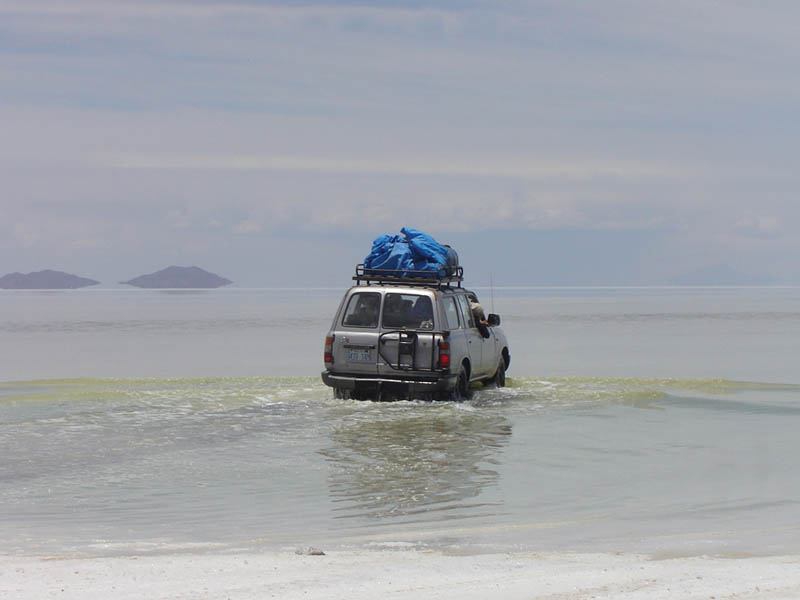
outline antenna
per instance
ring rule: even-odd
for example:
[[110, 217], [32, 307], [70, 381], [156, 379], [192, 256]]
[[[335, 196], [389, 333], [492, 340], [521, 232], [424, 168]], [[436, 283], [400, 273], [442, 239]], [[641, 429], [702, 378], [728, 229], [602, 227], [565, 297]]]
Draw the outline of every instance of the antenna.
[[493, 313], [495, 312], [494, 307], [493, 285], [493, 283], [492, 274], [490, 271], [490, 284], [491, 304], [491, 312]]

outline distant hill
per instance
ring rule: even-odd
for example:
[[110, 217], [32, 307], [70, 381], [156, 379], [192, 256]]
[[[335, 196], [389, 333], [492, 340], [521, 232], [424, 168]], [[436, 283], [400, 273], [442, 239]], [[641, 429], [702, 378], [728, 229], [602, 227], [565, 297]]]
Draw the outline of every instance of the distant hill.
[[120, 283], [142, 288], [162, 289], [169, 288], [216, 288], [231, 284], [233, 282], [195, 266], [188, 267], [171, 266], [157, 272], [140, 276]]
[[682, 274], [671, 279], [670, 283], [677, 285], [697, 286], [708, 285], [734, 286], [743, 285], [768, 285], [775, 284], [776, 280], [771, 276], [764, 274], [755, 275], [743, 273], [725, 264], [720, 264], [696, 269]]
[[95, 285], [99, 283], [98, 281], [54, 270], [44, 270], [25, 274], [17, 272], [8, 274], [0, 278], [0, 288], [7, 289], [75, 289]]

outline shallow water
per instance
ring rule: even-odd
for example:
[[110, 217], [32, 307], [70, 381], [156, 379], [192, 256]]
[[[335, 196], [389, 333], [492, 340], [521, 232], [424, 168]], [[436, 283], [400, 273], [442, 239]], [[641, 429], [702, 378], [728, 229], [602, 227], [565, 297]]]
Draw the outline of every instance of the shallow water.
[[[800, 450], [800, 383], [794, 369], [800, 329], [800, 292], [788, 290], [675, 293], [640, 291], [549, 292], [494, 290], [513, 349], [509, 388], [476, 388], [470, 401], [377, 403], [335, 400], [318, 378], [322, 339], [339, 293], [326, 292], [292, 302], [296, 291], [240, 291], [194, 295], [117, 292], [1, 295], [0, 352], [6, 373], [0, 386], [0, 542], [1, 552], [108, 554], [195, 549], [289, 548], [434, 547], [460, 552], [508, 550], [640, 551], [673, 554], [798, 552], [800, 477], [794, 461]], [[269, 315], [280, 312], [286, 320], [275, 326]], [[260, 363], [266, 376], [251, 376]]]
[[327, 547], [394, 542], [475, 549], [639, 550], [681, 552], [795, 551], [800, 483], [795, 466], [800, 408], [796, 403], [800, 386], [743, 384], [716, 380], [702, 381], [514, 378], [510, 388], [477, 390], [467, 403], [403, 402], [384, 404], [337, 400], [314, 378], [228, 378], [216, 379], [88, 380], [33, 382], [3, 386], [0, 450], [5, 458], [0, 469], [3, 543], [6, 550], [104, 552], [210, 546], [228, 548], [283, 547], [313, 543]]

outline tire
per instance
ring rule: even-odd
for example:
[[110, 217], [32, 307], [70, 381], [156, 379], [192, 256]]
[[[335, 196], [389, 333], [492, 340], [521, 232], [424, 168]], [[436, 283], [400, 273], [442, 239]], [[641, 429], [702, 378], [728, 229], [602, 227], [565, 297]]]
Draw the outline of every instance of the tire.
[[505, 361], [501, 359], [500, 363], [499, 363], [495, 374], [493, 379], [496, 387], [501, 388], [506, 386]]
[[471, 394], [469, 386], [469, 381], [466, 370], [463, 365], [459, 371], [456, 386], [451, 393], [454, 400], [466, 400], [470, 398]]

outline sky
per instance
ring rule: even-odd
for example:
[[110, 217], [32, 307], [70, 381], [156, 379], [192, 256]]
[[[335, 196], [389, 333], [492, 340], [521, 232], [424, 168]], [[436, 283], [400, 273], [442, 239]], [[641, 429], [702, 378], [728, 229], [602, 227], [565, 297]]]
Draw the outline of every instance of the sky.
[[197, 265], [248, 287], [347, 285], [355, 264], [362, 261], [375, 237], [410, 225], [458, 249], [468, 283], [504, 285], [663, 285], [693, 271], [734, 273], [742, 282], [800, 285], [800, 76], [800, 4], [792, 0], [694, 0], [366, 1], [0, 0], [0, 274], [52, 268], [96, 279], [108, 285], [172, 265]]

